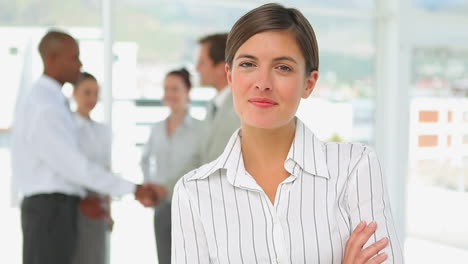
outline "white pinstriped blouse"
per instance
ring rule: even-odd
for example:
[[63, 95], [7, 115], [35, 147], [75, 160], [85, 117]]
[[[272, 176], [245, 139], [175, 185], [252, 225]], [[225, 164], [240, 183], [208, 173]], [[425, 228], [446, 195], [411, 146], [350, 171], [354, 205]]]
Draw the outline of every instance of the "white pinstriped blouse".
[[274, 205], [254, 179], [245, 169], [242, 156], [239, 130], [234, 133], [221, 156], [216, 160], [189, 173], [179, 180], [175, 188], [172, 205], [172, 263], [227, 263], [231, 264], [270, 263], [342, 263], [345, 245], [351, 233], [361, 220], [378, 222], [378, 229], [366, 246], [384, 237], [389, 237], [390, 243], [384, 250], [389, 256], [385, 263], [403, 263], [402, 250], [398, 240], [393, 221], [387, 193], [379, 162], [374, 151], [362, 144], [344, 143], [323, 143], [297, 118], [296, 134], [284, 165], [286, 169], [291, 175], [278, 186]]

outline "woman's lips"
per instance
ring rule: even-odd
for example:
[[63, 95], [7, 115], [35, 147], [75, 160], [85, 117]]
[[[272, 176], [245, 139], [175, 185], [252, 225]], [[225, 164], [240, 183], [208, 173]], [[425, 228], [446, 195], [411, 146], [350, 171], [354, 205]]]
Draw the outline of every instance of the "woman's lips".
[[272, 107], [278, 105], [278, 103], [270, 99], [266, 98], [252, 98], [248, 100], [248, 102], [258, 107], [265, 108], [266, 108]]

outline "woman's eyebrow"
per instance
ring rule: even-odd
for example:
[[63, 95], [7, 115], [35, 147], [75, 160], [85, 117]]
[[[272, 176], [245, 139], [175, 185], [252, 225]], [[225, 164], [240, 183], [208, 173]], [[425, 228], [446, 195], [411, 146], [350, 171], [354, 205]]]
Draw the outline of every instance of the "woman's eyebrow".
[[246, 54], [240, 54], [234, 59], [237, 60], [242, 58], [246, 58], [254, 60], [258, 60], [258, 58], [252, 55]]
[[[297, 64], [297, 62], [293, 57], [287, 56], [281, 56], [273, 59], [274, 62], [279, 61], [283, 61], [285, 60], [290, 61], [296, 64]], [[248, 54], [240, 54], [234, 59], [236, 60], [244, 58], [255, 60], [257, 60], [259, 59], [255, 56]]]
[[274, 58], [273, 61], [281, 61], [285, 60], [290, 61], [296, 64], [297, 64], [297, 61], [293, 58], [289, 56], [282, 56], [280, 57]]

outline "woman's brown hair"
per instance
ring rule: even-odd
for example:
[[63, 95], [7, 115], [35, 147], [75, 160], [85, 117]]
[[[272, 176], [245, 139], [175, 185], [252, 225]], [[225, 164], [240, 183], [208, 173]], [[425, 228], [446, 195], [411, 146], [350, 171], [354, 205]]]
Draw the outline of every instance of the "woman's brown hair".
[[76, 89], [83, 81], [88, 80], [92, 80], [97, 82], [97, 79], [91, 74], [87, 72], [82, 72], [77, 80], [73, 85], [74, 89]]
[[278, 4], [270, 3], [261, 6], [250, 11], [241, 17], [233, 26], [228, 36], [226, 47], [226, 61], [231, 68], [235, 54], [241, 45], [254, 35], [265, 31], [278, 30], [290, 31], [294, 36], [304, 56], [306, 64], [306, 75], [319, 69], [319, 65], [318, 46], [315, 34], [313, 29], [309, 22], [299, 10], [292, 8], [287, 8]]
[[173, 75], [180, 77], [188, 90], [190, 90], [192, 86], [190, 79], [190, 73], [184, 68], [180, 68], [182, 69], [170, 71], [166, 76]]

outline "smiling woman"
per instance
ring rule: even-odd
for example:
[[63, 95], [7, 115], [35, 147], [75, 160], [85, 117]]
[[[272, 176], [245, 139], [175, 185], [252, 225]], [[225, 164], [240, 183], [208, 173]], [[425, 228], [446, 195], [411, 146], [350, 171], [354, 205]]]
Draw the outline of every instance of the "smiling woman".
[[310, 97], [318, 78], [318, 48], [313, 29], [305, 17], [298, 10], [275, 4], [266, 4], [249, 12], [238, 20], [229, 33], [226, 50], [226, 69], [228, 81], [233, 93], [234, 104], [241, 121], [241, 128], [233, 134], [223, 153], [218, 159], [187, 174], [176, 185], [173, 198], [173, 263], [235, 263], [343, 263], [347, 264], [374, 263], [403, 263], [402, 254], [394, 226], [379, 162], [374, 151], [365, 145], [352, 143], [322, 143], [308, 127], [295, 117], [301, 99]]
[[[265, 31], [252, 36], [239, 47], [233, 60], [228, 62], [226, 69], [228, 73], [228, 81], [233, 91], [235, 107], [241, 119], [249, 126], [272, 129], [283, 126], [291, 122], [296, 112], [301, 98], [307, 98], [312, 91], [318, 78], [318, 71], [307, 71], [305, 59], [291, 32], [287, 31]], [[274, 89], [280, 87], [282, 89]]]
[[[111, 209], [110, 196], [87, 190], [86, 193], [86, 198], [80, 201], [77, 219], [77, 227], [78, 237], [72, 264], [78, 264], [82, 263], [93, 264], [101, 264], [105, 263], [108, 249], [108, 244], [106, 241], [113, 224], [113, 221], [110, 213]], [[108, 126], [94, 121], [90, 116], [90, 114], [98, 102], [99, 86], [95, 77], [89, 73], [84, 72], [74, 84], [73, 96], [77, 105], [77, 109], [74, 116], [80, 149], [87, 158], [107, 169], [111, 168], [111, 131]]]
[[[164, 103], [170, 110], [170, 115], [164, 120], [153, 125], [150, 136], [144, 147], [141, 163], [143, 174], [146, 182], [153, 182], [172, 193], [173, 185], [180, 176], [187, 172], [185, 169], [193, 158], [198, 148], [199, 141], [197, 140], [198, 132], [201, 128], [202, 123], [189, 114], [189, 93], [192, 87], [189, 72], [184, 68], [178, 70], [170, 71], [166, 76], [164, 83], [164, 95], [163, 99]], [[165, 199], [155, 208], [154, 221], [154, 227], [157, 249], [158, 263], [162, 264], [171, 262], [171, 207], [170, 200]]]

